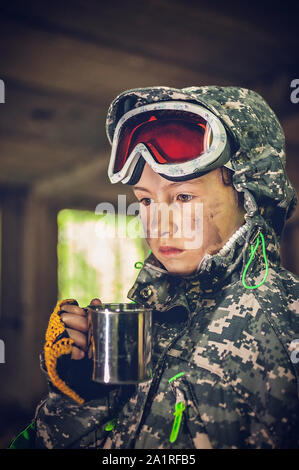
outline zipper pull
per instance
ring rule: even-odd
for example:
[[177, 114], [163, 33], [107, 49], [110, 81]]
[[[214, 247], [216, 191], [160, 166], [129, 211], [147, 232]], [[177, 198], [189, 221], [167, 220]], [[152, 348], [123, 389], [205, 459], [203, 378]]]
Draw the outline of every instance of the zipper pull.
[[173, 413], [175, 417], [170, 437], [170, 442], [172, 443], [176, 441], [179, 431], [182, 418], [183, 411], [186, 409], [185, 402], [181, 401], [175, 404], [175, 412]]
[[249, 243], [251, 245], [253, 245], [257, 239], [261, 231], [261, 227], [257, 225], [254, 229], [251, 235], [250, 234]]

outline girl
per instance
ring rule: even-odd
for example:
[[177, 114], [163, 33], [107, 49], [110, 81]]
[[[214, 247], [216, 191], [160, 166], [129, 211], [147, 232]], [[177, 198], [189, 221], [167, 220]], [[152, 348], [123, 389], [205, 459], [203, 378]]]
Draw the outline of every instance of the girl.
[[[128, 294], [128, 299], [153, 308], [153, 367], [151, 380], [132, 386], [100, 385], [91, 382], [88, 355], [86, 311], [73, 299], [59, 301], [50, 319], [41, 366], [49, 378], [50, 394], [38, 407], [32, 428], [32, 445], [37, 448], [196, 448], [289, 448], [298, 446], [299, 403], [298, 398], [298, 362], [295, 347], [298, 342], [298, 278], [280, 266], [279, 244], [285, 220], [291, 216], [296, 203], [296, 194], [285, 173], [284, 135], [276, 116], [258, 93], [241, 88], [208, 86], [179, 89], [156, 87], [129, 90], [116, 97], [108, 110], [107, 133], [112, 149], [108, 173], [111, 183], [130, 184], [140, 204], [140, 215], [151, 252]], [[93, 299], [92, 304], [99, 304], [101, 299]]]

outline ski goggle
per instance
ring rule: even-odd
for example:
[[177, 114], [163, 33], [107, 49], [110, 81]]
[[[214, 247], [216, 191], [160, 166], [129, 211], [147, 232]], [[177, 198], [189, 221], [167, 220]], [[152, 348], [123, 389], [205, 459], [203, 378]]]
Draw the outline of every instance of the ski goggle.
[[124, 114], [120, 119], [115, 130], [112, 145], [112, 151], [108, 171], [108, 175], [111, 183], [136, 184], [140, 178], [145, 162], [149, 164], [152, 169], [163, 177], [172, 181], [182, 181], [192, 179], [220, 166], [226, 166], [231, 169], [230, 159], [230, 147], [225, 129], [222, 123], [213, 113], [199, 105], [180, 101], [154, 103], [136, 108]]

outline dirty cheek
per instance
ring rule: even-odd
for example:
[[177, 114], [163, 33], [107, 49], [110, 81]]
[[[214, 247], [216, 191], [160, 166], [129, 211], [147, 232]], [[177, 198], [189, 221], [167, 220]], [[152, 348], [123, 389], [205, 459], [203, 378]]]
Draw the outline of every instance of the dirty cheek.
[[[196, 211], [194, 207], [191, 219], [191, 228], [193, 237], [191, 238], [196, 238], [199, 244], [201, 245], [196, 248], [201, 248], [201, 252], [207, 252], [211, 254], [219, 250], [219, 246], [222, 242], [221, 231], [219, 227], [219, 216], [221, 213], [221, 203], [217, 203], [216, 200], [212, 207], [208, 205], [203, 203], [201, 211]], [[185, 238], [190, 238], [185, 235]]]
[[218, 210], [214, 211], [212, 208], [208, 213], [206, 217], [204, 217], [204, 242], [205, 248], [208, 253], [212, 255], [218, 252], [220, 248], [223, 244], [223, 239], [221, 234], [221, 230], [217, 222], [217, 216]]

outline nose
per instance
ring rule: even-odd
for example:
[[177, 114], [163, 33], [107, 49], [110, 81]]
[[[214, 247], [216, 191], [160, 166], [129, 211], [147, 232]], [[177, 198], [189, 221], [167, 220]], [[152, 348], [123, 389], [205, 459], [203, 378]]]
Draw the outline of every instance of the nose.
[[178, 225], [174, 222], [173, 211], [174, 210], [170, 210], [169, 205], [165, 203], [158, 204], [152, 204], [150, 212], [150, 221], [149, 225], [150, 229], [150, 238], [169, 238], [174, 236], [178, 229]]

